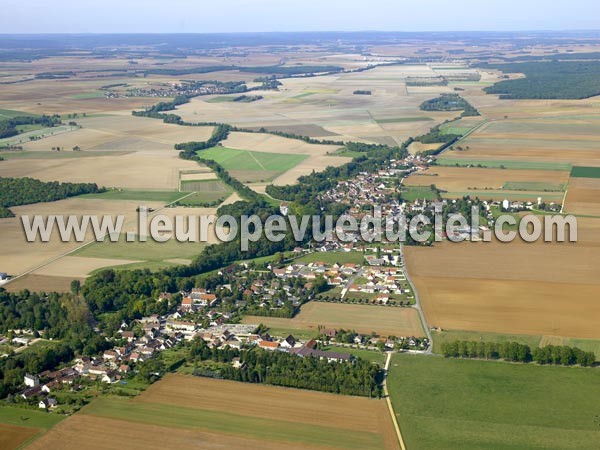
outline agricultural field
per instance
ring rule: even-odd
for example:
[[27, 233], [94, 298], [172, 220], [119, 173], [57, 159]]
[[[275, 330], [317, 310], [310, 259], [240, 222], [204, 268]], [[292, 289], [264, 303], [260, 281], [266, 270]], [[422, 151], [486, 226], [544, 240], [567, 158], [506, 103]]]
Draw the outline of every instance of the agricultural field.
[[275, 153], [267, 153], [222, 147], [218, 146], [210, 149], [199, 151], [198, 155], [202, 158], [215, 161], [218, 163], [233, 176], [239, 179], [243, 182], [270, 181], [279, 175], [291, 169], [302, 162], [308, 156], [302, 155]]
[[[416, 286], [429, 325], [448, 330], [457, 330], [541, 336], [546, 335], [574, 338], [599, 339], [600, 335], [597, 324], [600, 319], [600, 309], [596, 300], [600, 294], [600, 286], [597, 274], [600, 241], [597, 234], [600, 223], [597, 219], [578, 218], [578, 243], [525, 243], [519, 240], [506, 244], [498, 242], [484, 243], [436, 243], [433, 248], [405, 247], [407, 269]], [[586, 311], [575, 315], [574, 311]]]
[[[450, 157], [460, 164], [462, 159], [486, 160], [499, 160], [537, 163], [550, 161], [560, 163], [595, 166], [600, 164], [600, 136], [597, 131], [600, 120], [600, 115], [583, 117], [569, 114], [569, 108], [566, 106], [558, 111], [546, 110], [543, 116], [537, 118], [515, 117], [510, 113], [522, 114], [535, 112], [525, 107], [521, 109], [521, 102], [513, 105], [518, 111], [507, 112], [506, 118], [500, 118], [490, 121], [476, 129], [458, 144], [463, 150], [444, 153], [444, 157]], [[585, 100], [589, 107], [596, 103], [596, 100]]]
[[510, 199], [514, 198], [520, 200], [526, 198], [535, 202], [539, 196], [544, 201], [552, 201], [561, 200], [569, 178], [569, 171], [497, 169], [470, 167], [448, 167], [440, 166], [412, 174], [404, 180], [404, 184], [410, 186], [429, 186], [433, 184], [443, 192], [443, 196], [449, 198], [459, 198], [465, 195], [487, 199]]
[[53, 414], [48, 414], [44, 412], [7, 406], [0, 406], [0, 447], [4, 450], [11, 450], [21, 448], [41, 435], [65, 418], [64, 416]]
[[256, 316], [245, 316], [242, 323], [255, 324], [263, 324], [269, 327], [281, 329], [294, 329], [317, 330], [320, 325], [329, 328], [353, 330], [359, 333], [368, 334], [372, 332], [385, 336], [411, 336], [420, 337], [424, 334], [417, 311], [412, 308], [389, 307], [317, 302], [309, 302], [302, 306], [300, 312], [293, 319]]
[[231, 448], [299, 450], [303, 448], [320, 449], [394, 449], [398, 447], [393, 427], [384, 401], [257, 385], [180, 375], [168, 375], [133, 399], [113, 397], [97, 399], [81, 411], [57, 426], [28, 448], [35, 449], [77, 446], [83, 432], [92, 448], [112, 448], [127, 440], [135, 448], [161, 449], [167, 447], [179, 447], [200, 446], [206, 449]]
[[[596, 400], [600, 394], [600, 374], [594, 369], [541, 366], [488, 361], [458, 360], [415, 355], [398, 354], [393, 356], [388, 377], [388, 388], [407, 448], [418, 450], [477, 449], [494, 449], [553, 448], [570, 449], [595, 448], [600, 437], [597, 421], [598, 409]], [[411, 380], [410, 390], [406, 385], [407, 378]]]

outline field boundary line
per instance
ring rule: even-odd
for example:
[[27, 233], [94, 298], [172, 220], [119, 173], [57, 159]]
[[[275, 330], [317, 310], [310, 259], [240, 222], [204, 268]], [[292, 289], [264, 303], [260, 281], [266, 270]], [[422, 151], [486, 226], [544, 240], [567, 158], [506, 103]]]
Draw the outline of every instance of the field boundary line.
[[262, 169], [262, 170], [267, 171], [267, 170], [264, 166], [256, 157], [252, 151], [247, 150], [247, 151], [252, 157], [255, 161]]
[[388, 352], [384, 369], [385, 375], [384, 382], [383, 386], [384, 394], [391, 417], [401, 449], [402, 450], [407, 450], [400, 428], [397, 419], [396, 415], [393, 408], [387, 388], [387, 375], [389, 367], [391, 360], [392, 352]]

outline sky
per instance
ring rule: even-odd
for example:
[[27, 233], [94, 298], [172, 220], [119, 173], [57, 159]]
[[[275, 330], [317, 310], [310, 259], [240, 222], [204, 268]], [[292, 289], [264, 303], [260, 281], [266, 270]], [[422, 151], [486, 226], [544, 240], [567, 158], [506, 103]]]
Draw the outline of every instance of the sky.
[[325, 0], [74, 0], [0, 0], [3, 22], [1, 33], [188, 33], [283, 31], [501, 31], [527, 30], [571, 30], [599, 28], [600, 2], [595, 0]]

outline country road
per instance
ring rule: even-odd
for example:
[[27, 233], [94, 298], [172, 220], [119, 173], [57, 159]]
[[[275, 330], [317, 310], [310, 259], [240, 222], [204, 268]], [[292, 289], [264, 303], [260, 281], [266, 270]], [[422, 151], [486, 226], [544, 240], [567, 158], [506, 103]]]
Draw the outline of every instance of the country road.
[[406, 446], [394, 411], [388, 391], [387, 386], [387, 379], [388, 371], [391, 360], [392, 354], [394, 352], [387, 352], [386, 362], [384, 368], [383, 393], [387, 403], [388, 409], [390, 413], [401, 449], [402, 450], [406, 450]]

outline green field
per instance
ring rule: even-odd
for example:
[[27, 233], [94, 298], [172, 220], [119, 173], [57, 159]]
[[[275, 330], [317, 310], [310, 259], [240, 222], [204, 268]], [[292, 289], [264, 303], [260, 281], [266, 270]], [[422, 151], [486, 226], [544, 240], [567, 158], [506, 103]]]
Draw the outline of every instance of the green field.
[[294, 155], [278, 153], [271, 153], [259, 152], [235, 149], [224, 147], [215, 147], [197, 152], [199, 157], [206, 159], [213, 160], [220, 164], [225, 170], [264, 171], [282, 173], [294, 167], [307, 158], [307, 155]]
[[185, 180], [180, 182], [180, 188], [182, 192], [193, 192], [194, 194], [179, 201], [178, 204], [184, 206], [202, 206], [207, 203], [212, 203], [222, 201], [233, 192], [233, 189], [228, 185], [219, 180]]
[[81, 411], [85, 414], [166, 427], [174, 429], [195, 429], [272, 441], [296, 442], [300, 445], [310, 446], [314, 445], [353, 449], [382, 448], [381, 437], [373, 432], [357, 430], [353, 431], [326, 425], [315, 425], [272, 419], [266, 420], [262, 418], [237, 414], [233, 412], [212, 411], [176, 405], [136, 402], [120, 398], [99, 398]]
[[506, 190], [527, 191], [535, 191], [564, 192], [565, 186], [561, 184], [540, 182], [517, 182], [507, 181], [501, 188]]
[[175, 191], [160, 191], [146, 190], [142, 191], [138, 190], [116, 189], [112, 189], [105, 192], [96, 194], [87, 194], [80, 196], [81, 198], [112, 200], [145, 201], [161, 202], [166, 204], [171, 203], [184, 196], [186, 194]]
[[208, 103], [216, 103], [233, 102], [233, 101], [236, 96], [218, 96], [205, 100]]
[[388, 378], [388, 388], [407, 447], [412, 450], [477, 450], [485, 448], [490, 450], [553, 449], [596, 449], [600, 440], [600, 429], [597, 418], [600, 413], [600, 371], [592, 369], [514, 364], [501, 362], [449, 359], [419, 355], [398, 354], [393, 356]]
[[357, 264], [363, 264], [364, 256], [362, 252], [354, 251], [348, 252], [314, 252], [297, 258], [294, 262], [299, 263], [305, 263], [322, 262], [328, 264], [333, 264], [337, 263], [342, 264], [350, 263]]
[[394, 118], [376, 119], [376, 123], [380, 124], [393, 123], [419, 122], [426, 121], [432, 121], [433, 119], [429, 117], [419, 116], [421, 117], [408, 117]]
[[574, 166], [571, 170], [570, 176], [578, 178], [600, 178], [600, 167], [592, 167], [578, 166]]
[[434, 200], [438, 197], [436, 192], [428, 185], [426, 186], [403, 186], [401, 194], [403, 199], [408, 202], [412, 202], [416, 200], [422, 201], [423, 199], [430, 200]]
[[571, 170], [571, 163], [544, 161], [529, 161], [507, 160], [470, 159], [447, 157], [442, 156], [437, 159], [437, 164], [441, 166], [480, 166], [488, 168], [524, 169], [533, 170]]
[[70, 98], [75, 99], [89, 99], [104, 98], [105, 96], [104, 92], [98, 91], [90, 91], [92, 92], [88, 92], [74, 95], [70, 96]]
[[39, 115], [30, 113], [14, 110], [4, 109], [0, 109], [0, 120], [6, 119], [10, 119], [16, 117], [36, 117]]
[[200, 254], [206, 244], [198, 242], [178, 242], [174, 238], [162, 243], [156, 242], [149, 238], [147, 242], [125, 242], [125, 234], [122, 234], [118, 242], [110, 242], [108, 239], [103, 242], [95, 242], [77, 251], [72, 255], [85, 257], [132, 260], [139, 260], [144, 262], [116, 267], [119, 269], [143, 268], [147, 267], [153, 270], [175, 264], [167, 260], [180, 259], [189, 260]]

